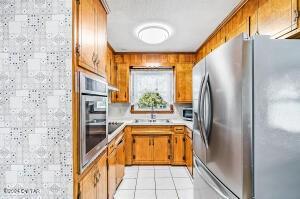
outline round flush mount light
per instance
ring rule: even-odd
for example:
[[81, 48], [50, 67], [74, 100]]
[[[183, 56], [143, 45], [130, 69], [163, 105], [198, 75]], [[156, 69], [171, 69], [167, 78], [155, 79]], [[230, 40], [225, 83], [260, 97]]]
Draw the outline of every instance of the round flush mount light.
[[171, 28], [165, 25], [161, 24], [153, 23], [148, 23], [150, 24], [145, 24], [141, 26], [138, 27], [136, 31], [137, 37], [142, 41], [148, 44], [159, 44], [167, 40], [171, 35]]

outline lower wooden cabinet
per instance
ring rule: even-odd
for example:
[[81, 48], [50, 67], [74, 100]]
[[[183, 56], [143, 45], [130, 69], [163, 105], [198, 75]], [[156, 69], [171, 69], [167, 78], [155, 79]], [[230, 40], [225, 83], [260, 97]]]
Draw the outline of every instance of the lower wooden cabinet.
[[124, 137], [123, 137], [116, 146], [116, 181], [117, 187], [120, 184], [124, 176], [125, 166], [125, 142]]
[[107, 199], [107, 161], [106, 154], [105, 152], [102, 156], [96, 163], [83, 178], [80, 182], [80, 198], [83, 199]]
[[171, 135], [133, 135], [133, 145], [132, 149], [133, 151], [133, 155], [132, 160], [133, 164], [170, 164], [171, 155]]
[[186, 160], [186, 165], [191, 175], [193, 175], [193, 152], [192, 139], [190, 137], [186, 135], [186, 146], [185, 144], [186, 150], [185, 148], [186, 156], [185, 154]]
[[117, 185], [116, 178], [116, 149], [113, 149], [111, 153], [109, 154], [108, 155], [108, 199], [113, 199], [114, 194], [116, 190]]
[[116, 138], [109, 143], [108, 148], [108, 199], [113, 199], [115, 193], [118, 186], [122, 180], [124, 175], [125, 165], [125, 148], [124, 143], [125, 145], [124, 137], [124, 133], [120, 133]]
[[178, 165], [185, 165], [185, 134], [175, 134], [173, 137], [173, 164]]

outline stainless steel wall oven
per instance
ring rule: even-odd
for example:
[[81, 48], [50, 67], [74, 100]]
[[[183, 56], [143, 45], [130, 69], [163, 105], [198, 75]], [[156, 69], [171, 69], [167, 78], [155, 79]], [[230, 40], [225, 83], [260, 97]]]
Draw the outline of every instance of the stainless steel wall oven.
[[87, 75], [86, 73], [80, 72], [79, 76], [80, 86], [80, 171], [82, 172], [85, 167], [89, 165], [90, 162], [96, 158], [99, 153], [100, 153], [107, 143], [108, 132], [107, 117], [107, 109], [108, 105], [107, 94], [107, 83], [104, 78]]

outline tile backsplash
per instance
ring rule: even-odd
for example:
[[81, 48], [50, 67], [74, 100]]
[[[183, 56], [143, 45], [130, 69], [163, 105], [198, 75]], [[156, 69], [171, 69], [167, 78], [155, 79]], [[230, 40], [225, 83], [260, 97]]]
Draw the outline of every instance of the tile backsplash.
[[72, 0], [0, 0], [0, 7], [0, 198], [72, 198], [73, 187], [72, 164], [72, 117], [71, 113], [72, 83]]

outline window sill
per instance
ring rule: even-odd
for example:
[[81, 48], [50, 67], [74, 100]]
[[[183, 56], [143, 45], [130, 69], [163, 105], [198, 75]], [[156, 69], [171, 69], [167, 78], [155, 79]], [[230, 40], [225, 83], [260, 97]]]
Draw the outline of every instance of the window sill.
[[173, 105], [170, 105], [170, 110], [160, 110], [162, 111], [158, 110], [150, 111], [146, 110], [148, 111], [142, 110], [136, 110], [134, 109], [134, 105], [131, 105], [131, 110], [129, 111], [133, 114], [152, 114], [150, 113], [159, 114], [170, 114], [174, 113], [174, 110]]

